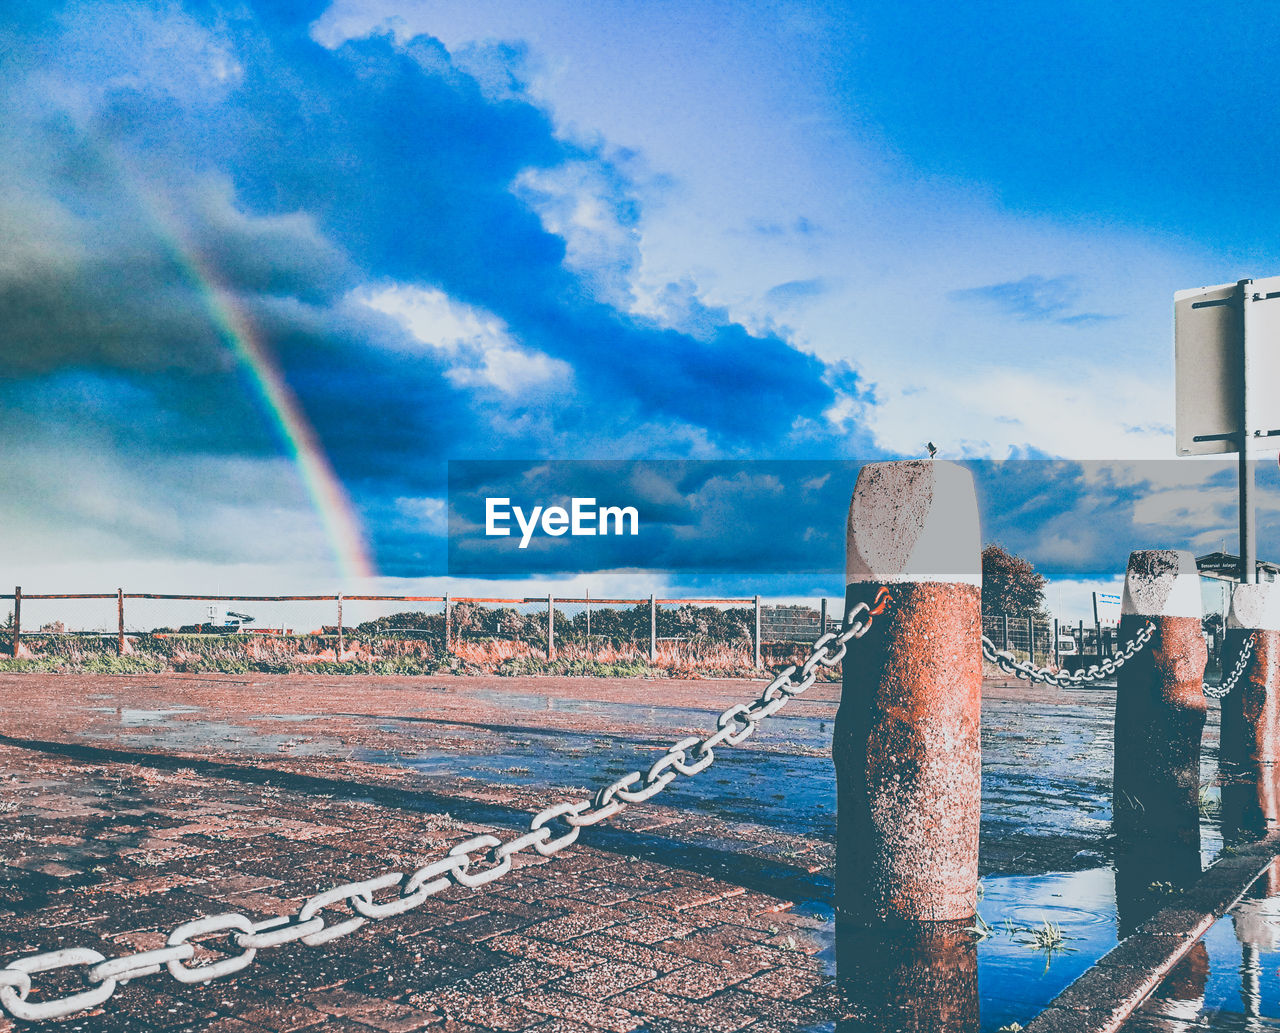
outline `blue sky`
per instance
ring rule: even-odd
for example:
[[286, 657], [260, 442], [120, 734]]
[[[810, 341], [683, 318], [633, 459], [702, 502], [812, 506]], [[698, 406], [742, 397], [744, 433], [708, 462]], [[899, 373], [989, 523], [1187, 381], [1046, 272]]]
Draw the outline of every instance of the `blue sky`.
[[[28, 590], [333, 590], [350, 579], [350, 538], [359, 536], [384, 587], [438, 576], [448, 458], [675, 458], [840, 460], [920, 455], [931, 438], [946, 456], [1146, 459], [1172, 457], [1171, 295], [1175, 289], [1276, 272], [1277, 141], [1265, 118], [1278, 90], [1269, 49], [1280, 14], [1241, 5], [1206, 14], [1190, 4], [947, 4], [374, 2], [8, 4], [0, 22], [0, 150], [8, 180], [0, 199], [0, 423], [9, 442], [3, 564]], [[1095, 484], [1095, 504], [1121, 513], [1135, 549], [1231, 535], [1230, 501], [1198, 490], [1194, 525], [1149, 520], [1161, 483]], [[1079, 513], [1064, 505], [1002, 533], [1034, 559], [1093, 578], [1115, 549], [1062, 531]], [[597, 591], [696, 588], [675, 571], [602, 575]], [[772, 575], [762, 589], [788, 595], [826, 587]]]

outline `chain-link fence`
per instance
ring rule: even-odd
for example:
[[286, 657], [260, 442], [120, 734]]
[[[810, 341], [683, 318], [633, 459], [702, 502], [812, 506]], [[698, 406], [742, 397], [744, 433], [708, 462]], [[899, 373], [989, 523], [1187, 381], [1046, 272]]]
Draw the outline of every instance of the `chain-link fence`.
[[789, 660], [798, 648], [839, 623], [839, 610], [825, 597], [812, 605], [763, 605], [758, 597], [717, 599], [535, 598], [486, 598], [435, 596], [319, 596], [177, 595], [146, 593], [52, 594], [24, 593], [20, 588], [0, 600], [0, 651], [23, 665], [99, 670], [342, 671], [381, 673], [430, 673], [446, 669], [526, 673], [563, 672], [598, 673], [601, 666], [618, 668], [608, 673], [640, 673], [655, 666], [674, 671], [734, 674]]
[[1051, 664], [1066, 670], [1082, 669], [1116, 654], [1118, 649], [1116, 626], [1065, 622], [1041, 615], [1024, 615], [984, 614], [982, 618], [983, 633], [998, 650], [1011, 653], [1023, 660], [1038, 664]]

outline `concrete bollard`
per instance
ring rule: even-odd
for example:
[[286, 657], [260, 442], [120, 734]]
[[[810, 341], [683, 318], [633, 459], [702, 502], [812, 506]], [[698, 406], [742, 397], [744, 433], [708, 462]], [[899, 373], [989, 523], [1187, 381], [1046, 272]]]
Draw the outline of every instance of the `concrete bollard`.
[[1280, 826], [1280, 584], [1260, 583], [1236, 586], [1228, 618], [1228, 634], [1223, 652], [1224, 670], [1228, 678], [1234, 670], [1246, 637], [1252, 636], [1252, 648], [1243, 673], [1221, 705], [1222, 830], [1228, 844], [1257, 839]]
[[975, 913], [980, 809], [981, 571], [978, 511], [971, 474], [959, 465], [931, 460], [867, 464], [858, 476], [848, 516], [846, 612], [861, 602], [872, 604], [882, 586], [889, 587], [893, 602], [862, 639], [852, 644], [844, 663], [842, 699], [832, 736], [838, 798], [836, 904], [838, 912], [867, 923], [896, 918], [907, 922], [963, 920]]
[[1234, 669], [1246, 637], [1252, 637], [1252, 650], [1243, 673], [1233, 690], [1222, 702], [1222, 761], [1234, 764], [1274, 764], [1280, 762], [1280, 583], [1239, 584], [1234, 591], [1227, 622], [1228, 630], [1223, 655], [1223, 667], [1228, 677]]
[[1150, 621], [1156, 623], [1157, 632], [1147, 646], [1119, 670], [1115, 718], [1113, 815], [1119, 836], [1168, 835], [1198, 836], [1198, 824], [1188, 816], [1198, 814], [1200, 745], [1207, 707], [1202, 687], [1208, 651], [1202, 634], [1199, 581], [1194, 559], [1189, 552], [1152, 550], [1131, 553], [1122, 603], [1120, 641], [1128, 642]]

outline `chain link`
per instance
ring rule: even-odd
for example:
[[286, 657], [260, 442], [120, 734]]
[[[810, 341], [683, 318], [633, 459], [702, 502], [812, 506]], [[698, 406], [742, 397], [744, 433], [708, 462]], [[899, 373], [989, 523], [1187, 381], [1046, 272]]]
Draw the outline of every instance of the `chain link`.
[[1145, 647], [1156, 632], [1155, 622], [1147, 622], [1117, 656], [1104, 659], [1101, 663], [1090, 665], [1088, 669], [1073, 672], [1059, 671], [1038, 667], [1029, 661], [1017, 661], [1012, 652], [997, 650], [989, 638], [982, 636], [982, 653], [985, 659], [996, 664], [1005, 672], [1025, 680], [1048, 683], [1063, 687], [1071, 687], [1091, 683], [1114, 675], [1118, 669]]
[[[477, 835], [452, 847], [446, 856], [407, 874], [393, 870], [362, 881], [345, 883], [311, 896], [294, 915], [273, 917], [257, 922], [238, 912], [211, 916], [179, 924], [169, 935], [166, 947], [111, 959], [88, 948], [70, 948], [19, 958], [0, 968], [0, 1003], [15, 1018], [31, 1021], [61, 1018], [102, 1005], [121, 983], [167, 971], [174, 979], [186, 984], [203, 983], [248, 968], [259, 950], [297, 941], [311, 947], [346, 936], [371, 921], [406, 913], [453, 884], [477, 888], [512, 871], [514, 855], [531, 848], [546, 859], [575, 842], [582, 827], [594, 825], [660, 793], [678, 777], [698, 774], [714, 763], [716, 747], [741, 743], [754, 734], [760, 722], [815, 684], [818, 666], [833, 667], [845, 656], [849, 642], [864, 636], [893, 599], [887, 589], [881, 587], [872, 606], [862, 602], [850, 608], [841, 631], [821, 635], [800, 667], [791, 664], [779, 672], [752, 703], [732, 705], [717, 718], [715, 731], [703, 737], [689, 736], [673, 744], [646, 772], [634, 771], [597, 792], [592, 798], [555, 803], [532, 816], [528, 831], [504, 842], [492, 834]], [[86, 964], [89, 989], [67, 996], [31, 1003], [32, 974]], [[209, 963], [186, 965], [196, 955], [192, 939], [221, 933], [241, 952]], [[353, 914], [328, 925], [324, 912], [332, 906], [345, 904]], [[397, 895], [375, 903], [373, 893], [397, 889]], [[549, 825], [559, 819], [569, 828], [559, 836]]]
[[1246, 669], [1253, 650], [1254, 638], [1251, 634], [1243, 640], [1238, 658], [1232, 671], [1217, 687], [1204, 685], [1204, 693], [1207, 697], [1215, 699], [1223, 699], [1233, 690]]

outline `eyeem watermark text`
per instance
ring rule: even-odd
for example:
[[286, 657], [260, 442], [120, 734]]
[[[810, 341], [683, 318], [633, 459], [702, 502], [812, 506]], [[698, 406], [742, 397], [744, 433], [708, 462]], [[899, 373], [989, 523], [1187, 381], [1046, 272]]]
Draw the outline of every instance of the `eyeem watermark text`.
[[509, 523], [514, 519], [521, 533], [519, 548], [525, 549], [538, 526], [545, 534], [555, 537], [568, 533], [572, 536], [582, 536], [638, 534], [639, 517], [636, 507], [597, 507], [595, 498], [572, 497], [569, 510], [559, 506], [534, 506], [528, 514], [519, 506], [512, 506], [509, 497], [487, 497], [486, 502], [485, 536], [508, 536], [513, 533]]

